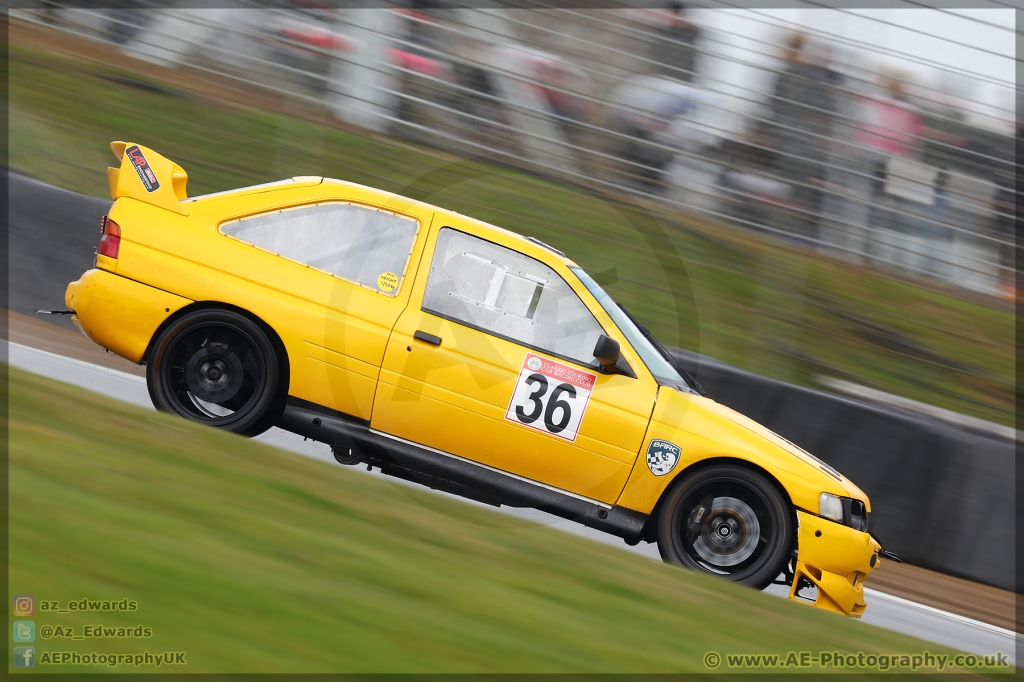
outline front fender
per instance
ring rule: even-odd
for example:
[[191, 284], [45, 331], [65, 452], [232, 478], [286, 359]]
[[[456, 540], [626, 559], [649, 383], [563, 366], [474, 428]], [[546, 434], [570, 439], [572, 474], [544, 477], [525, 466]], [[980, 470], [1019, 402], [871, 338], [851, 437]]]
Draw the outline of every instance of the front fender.
[[[739, 415], [707, 398], [681, 393], [673, 389], [661, 388], [648, 431], [637, 461], [616, 504], [650, 515], [667, 487], [681, 475], [704, 462], [714, 459], [729, 459], [749, 463], [762, 470], [779, 483], [795, 507], [814, 513], [818, 512], [819, 496], [823, 491], [842, 496], [851, 496], [851, 488], [859, 498], [867, 499], [855, 486], [847, 486], [826, 472], [816, 463], [782, 446], [783, 440], [777, 436], [773, 439], [758, 431], [770, 432], [759, 425], [754, 429], [738, 419]], [[679, 457], [675, 466], [666, 473], [657, 476], [646, 463], [647, 453], [653, 441], [666, 441], [679, 447]]]

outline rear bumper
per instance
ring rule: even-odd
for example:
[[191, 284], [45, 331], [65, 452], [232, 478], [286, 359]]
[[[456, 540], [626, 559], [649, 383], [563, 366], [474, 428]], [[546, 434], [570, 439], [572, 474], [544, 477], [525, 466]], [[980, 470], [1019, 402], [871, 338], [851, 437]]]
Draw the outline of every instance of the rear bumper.
[[86, 336], [104, 348], [136, 363], [141, 363], [149, 342], [162, 322], [175, 312], [192, 301], [103, 270], [92, 269], [85, 272], [80, 279], [68, 285], [65, 295], [65, 305], [75, 313], [71, 319]]
[[[869, 534], [798, 510], [798, 552], [789, 598], [795, 601], [856, 618], [860, 618], [866, 607], [863, 591], [863, 581], [878, 564], [877, 551], [882, 548]], [[797, 596], [797, 591], [802, 577], [818, 588], [814, 602]]]

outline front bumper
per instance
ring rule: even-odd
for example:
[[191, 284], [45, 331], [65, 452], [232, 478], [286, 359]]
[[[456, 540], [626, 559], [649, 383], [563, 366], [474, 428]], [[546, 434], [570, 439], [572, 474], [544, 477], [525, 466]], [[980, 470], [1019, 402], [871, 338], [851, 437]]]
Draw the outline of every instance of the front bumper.
[[[798, 554], [795, 560], [793, 582], [789, 596], [791, 600], [856, 618], [860, 618], [866, 607], [863, 592], [863, 581], [878, 564], [877, 552], [882, 548], [869, 534], [802, 511], [797, 510], [798, 528]], [[814, 601], [797, 596], [803, 578], [818, 589]]]

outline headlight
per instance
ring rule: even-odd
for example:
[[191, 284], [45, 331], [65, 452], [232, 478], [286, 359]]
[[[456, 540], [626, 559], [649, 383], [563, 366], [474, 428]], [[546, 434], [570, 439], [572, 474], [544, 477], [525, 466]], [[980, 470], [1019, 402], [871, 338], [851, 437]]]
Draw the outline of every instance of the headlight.
[[842, 501], [838, 496], [822, 492], [819, 498], [819, 515], [825, 518], [841, 523], [844, 521], [844, 515]]

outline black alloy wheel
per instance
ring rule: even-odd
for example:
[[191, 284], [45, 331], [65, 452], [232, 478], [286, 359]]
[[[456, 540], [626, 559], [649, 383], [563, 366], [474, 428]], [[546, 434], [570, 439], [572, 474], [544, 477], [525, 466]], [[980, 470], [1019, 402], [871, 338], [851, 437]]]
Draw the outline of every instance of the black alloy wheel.
[[664, 500], [656, 521], [659, 552], [665, 561], [722, 577], [728, 580], [764, 590], [782, 572], [790, 557], [794, 536], [795, 516], [778, 488], [759, 473], [738, 465], [720, 464], [701, 469], [674, 484]]
[[247, 436], [255, 436], [271, 427], [284, 407], [283, 374], [273, 345], [265, 332], [254, 322], [242, 314], [227, 310], [204, 309], [185, 314], [164, 329], [153, 343], [147, 365], [147, 383], [152, 400], [157, 409], [173, 413], [193, 421]]

